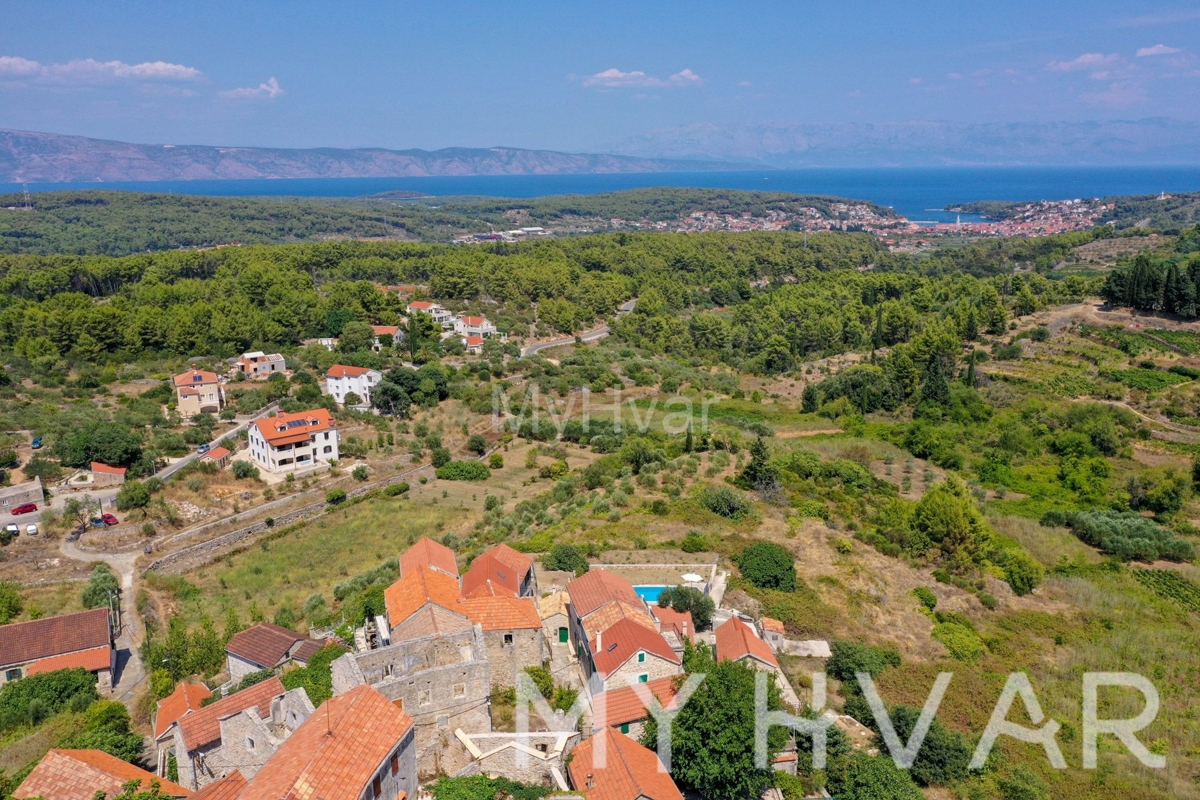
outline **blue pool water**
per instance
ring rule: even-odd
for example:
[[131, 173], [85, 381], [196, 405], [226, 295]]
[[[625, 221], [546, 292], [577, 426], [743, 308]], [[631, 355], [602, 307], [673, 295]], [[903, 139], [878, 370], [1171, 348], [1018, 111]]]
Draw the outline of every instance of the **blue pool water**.
[[644, 586], [635, 586], [634, 588], [639, 597], [648, 603], [656, 603], [663, 590], [668, 587], [660, 585], [646, 585]]

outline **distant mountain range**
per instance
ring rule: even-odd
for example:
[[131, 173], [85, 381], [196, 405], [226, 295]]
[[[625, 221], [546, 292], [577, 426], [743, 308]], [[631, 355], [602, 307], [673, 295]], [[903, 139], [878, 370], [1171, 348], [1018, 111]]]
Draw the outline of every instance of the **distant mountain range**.
[[919, 121], [879, 124], [814, 124], [792, 123], [741, 125], [698, 124], [660, 130], [607, 145], [604, 151], [640, 157], [748, 162], [776, 168], [829, 167], [1015, 165], [1078, 166], [1193, 164], [1200, 162], [1200, 123], [1158, 118], [1130, 121], [972, 124], [932, 121]]
[[135, 181], [287, 178], [333, 178], [618, 173], [744, 169], [745, 165], [700, 161], [591, 154], [579, 154], [502, 147], [490, 148], [448, 148], [434, 151], [412, 150], [314, 148], [296, 149], [160, 144], [137, 144], [46, 133], [0, 130], [0, 183], [114, 182]]

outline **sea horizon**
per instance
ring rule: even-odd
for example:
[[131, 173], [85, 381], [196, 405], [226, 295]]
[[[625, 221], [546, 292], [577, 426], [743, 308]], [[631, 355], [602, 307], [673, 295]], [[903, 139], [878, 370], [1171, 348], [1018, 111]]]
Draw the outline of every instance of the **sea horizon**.
[[[367, 198], [392, 191], [414, 191], [429, 197], [486, 197], [523, 199], [568, 194], [593, 194], [643, 188], [696, 188], [771, 191], [832, 196], [868, 201], [891, 208], [912, 221], [952, 221], [960, 215], [943, 209], [956, 204], [982, 200], [1030, 201], [1200, 191], [1200, 165], [1166, 166], [1068, 166], [811, 167], [800, 169], [768, 169], [680, 172], [337, 178], [274, 178], [217, 180], [39, 183], [27, 184], [31, 193], [71, 190], [109, 190], [231, 197], [290, 197]], [[19, 193], [26, 187], [21, 184], [0, 184], [0, 193]], [[964, 221], [978, 217], [963, 214]]]

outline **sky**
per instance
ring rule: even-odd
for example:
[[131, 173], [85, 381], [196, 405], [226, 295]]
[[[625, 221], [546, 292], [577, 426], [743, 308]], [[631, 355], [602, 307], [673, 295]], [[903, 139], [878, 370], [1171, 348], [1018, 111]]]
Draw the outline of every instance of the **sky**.
[[136, 142], [289, 147], [386, 147], [509, 146], [585, 151], [658, 129], [697, 124], [892, 122], [919, 120], [966, 122], [1050, 122], [1164, 117], [1200, 121], [1200, 6], [1193, 2], [1018, 0], [988, 3], [811, 2], [459, 2], [159, 2], [3, 0], [0, 4], [0, 128], [54, 132]]

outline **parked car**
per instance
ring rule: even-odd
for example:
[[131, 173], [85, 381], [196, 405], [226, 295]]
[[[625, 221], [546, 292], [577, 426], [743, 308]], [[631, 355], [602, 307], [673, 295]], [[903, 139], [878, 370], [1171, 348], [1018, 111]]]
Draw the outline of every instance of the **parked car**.
[[26, 526], [26, 534], [30, 536], [37, 536], [39, 532], [38, 526], [35, 524], [30, 524]]
[[5, 526], [6, 534], [11, 537], [19, 535], [19, 528], [15, 523], [11, 523]]
[[202, 455], [207, 453], [210, 449], [210, 445], [208, 443], [200, 444], [197, 450], [198, 454]]
[[21, 504], [14, 507], [11, 512], [13, 515], [17, 515], [39, 511], [36, 503], [24, 503], [26, 504]]
[[42, 448], [42, 438], [40, 436], [32, 438], [31, 447], [34, 450]]
[[119, 519], [110, 513], [103, 513], [101, 516], [101, 520], [105, 526], [114, 526], [119, 524]]

